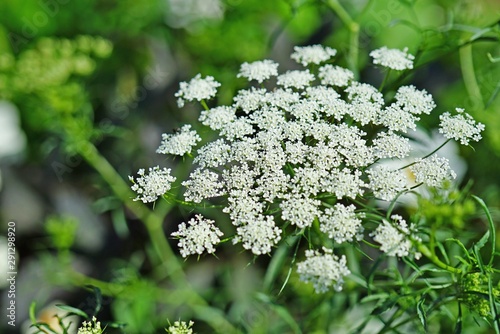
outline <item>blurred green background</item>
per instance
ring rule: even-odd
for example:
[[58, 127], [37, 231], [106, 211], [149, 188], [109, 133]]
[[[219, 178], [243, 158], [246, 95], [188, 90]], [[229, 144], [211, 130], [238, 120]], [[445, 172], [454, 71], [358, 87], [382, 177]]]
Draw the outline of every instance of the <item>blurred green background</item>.
[[[295, 66], [289, 57], [294, 45], [324, 44], [339, 50], [338, 63], [359, 71], [359, 80], [377, 85], [382, 75], [369, 64], [368, 51], [384, 45], [393, 48], [408, 48], [416, 57], [416, 70], [402, 81], [430, 91], [437, 103], [436, 116], [425, 125], [429, 131], [437, 126], [439, 113], [461, 107], [485, 124], [484, 140], [469, 147], [462, 147], [453, 154], [467, 166], [462, 176], [463, 186], [469, 182], [471, 192], [483, 198], [498, 222], [500, 199], [500, 4], [497, 0], [435, 0], [339, 1], [360, 26], [357, 64], [349, 57], [350, 30], [331, 8], [332, 1], [296, 0], [139, 0], [3, 0], [0, 4], [0, 216], [2, 222], [16, 221], [18, 261], [17, 327], [27, 334], [28, 308], [33, 299], [40, 310], [57, 300], [73, 306], [84, 305], [89, 293], [66, 282], [50, 255], [57, 249], [72, 249], [72, 263], [78, 270], [104, 280], [131, 280], [151, 272], [145, 257], [147, 235], [135, 218], [127, 211], [102, 179], [78, 154], [80, 142], [91, 141], [125, 179], [139, 169], [158, 164], [177, 169], [178, 176], [186, 173], [183, 161], [166, 160], [155, 153], [163, 132], [170, 132], [183, 123], [195, 121], [202, 107], [194, 105], [178, 110], [174, 96], [180, 82], [199, 74], [213, 76], [222, 84], [215, 103], [231, 103], [234, 92], [244, 86], [244, 81], [235, 77], [241, 63], [268, 58], [280, 62], [280, 72]], [[258, 260], [256, 266], [245, 266], [253, 259], [248, 255], [226, 251], [219, 258], [189, 259], [186, 266], [194, 284], [204, 290], [213, 304], [229, 310], [233, 317], [262, 317], [268, 311], [253, 301], [245, 291], [258, 291], [266, 259]], [[176, 320], [182, 309], [156, 304], [147, 285], [138, 285], [134, 302], [124, 300], [109, 300], [105, 306], [103, 318], [127, 323], [129, 333], [153, 333], [166, 326], [166, 319]], [[165, 233], [169, 233], [191, 212], [174, 207], [165, 220]], [[460, 226], [463, 232], [484, 226]], [[305, 311], [314, 298], [301, 306]], [[2, 304], [7, 301], [4, 290]]]

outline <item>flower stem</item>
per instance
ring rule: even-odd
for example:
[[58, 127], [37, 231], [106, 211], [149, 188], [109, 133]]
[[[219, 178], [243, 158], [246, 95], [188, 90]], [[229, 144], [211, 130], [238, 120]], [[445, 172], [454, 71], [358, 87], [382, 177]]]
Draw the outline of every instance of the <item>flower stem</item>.
[[443, 262], [436, 256], [434, 252], [431, 252], [431, 251], [428, 247], [421, 243], [419, 243], [418, 246], [418, 250], [425, 256], [433, 263], [440, 268], [441, 268], [454, 274], [459, 274], [462, 272], [460, 269], [450, 266]]
[[484, 105], [482, 97], [480, 88], [477, 81], [474, 68], [472, 52], [472, 43], [467, 43], [461, 47], [459, 51], [461, 71], [462, 73], [464, 83], [470, 99], [474, 106], [475, 107], [480, 110], [484, 109]]
[[338, 0], [327, 0], [326, 3], [332, 10], [340, 19], [346, 26], [350, 33], [349, 44], [349, 55], [347, 59], [349, 63], [349, 67], [354, 74], [356, 79], [359, 77], [358, 65], [359, 47], [359, 36], [360, 26], [349, 14], [341, 5]]
[[161, 264], [164, 264], [168, 269], [172, 279], [177, 285], [185, 285], [185, 277], [181, 266], [166, 239], [162, 227], [164, 215], [169, 211], [168, 203], [161, 202], [158, 206], [155, 212], [152, 211], [142, 203], [133, 201], [135, 195], [120, 175], [116, 171], [112, 165], [100, 154], [95, 146], [91, 142], [86, 142], [79, 147], [79, 152], [84, 159], [97, 171], [110, 187], [114, 193], [137, 218], [141, 220], [144, 224], [150, 237], [153, 248], [157, 254]]

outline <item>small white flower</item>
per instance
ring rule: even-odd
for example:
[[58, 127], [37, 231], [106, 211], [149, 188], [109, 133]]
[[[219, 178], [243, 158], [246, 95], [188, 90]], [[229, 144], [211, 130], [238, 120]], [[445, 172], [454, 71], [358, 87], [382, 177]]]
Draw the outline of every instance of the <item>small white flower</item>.
[[279, 205], [282, 211], [281, 216], [283, 220], [288, 221], [292, 224], [298, 226], [296, 227], [302, 228], [311, 226], [314, 220], [320, 213], [319, 206], [321, 203], [321, 201], [310, 198], [305, 197], [299, 193], [294, 195], [288, 195], [286, 200], [285, 200]]
[[416, 130], [416, 123], [420, 118], [411, 113], [402, 109], [401, 106], [394, 103], [384, 109], [380, 112], [378, 121], [376, 123], [387, 127], [390, 131], [407, 133], [409, 129]]
[[284, 173], [281, 169], [273, 170], [266, 171], [259, 177], [255, 179], [257, 186], [252, 192], [252, 194], [258, 194], [265, 200], [272, 203], [276, 197], [282, 197], [285, 192], [288, 188], [290, 180], [290, 176]]
[[309, 70], [302, 70], [304, 71], [296, 70], [292, 70], [278, 76], [277, 80], [277, 84], [286, 88], [290, 88], [303, 89], [309, 86], [314, 79], [314, 75], [309, 72]]
[[185, 101], [191, 101], [195, 100], [200, 101], [209, 99], [215, 96], [217, 92], [217, 87], [219, 87], [220, 83], [214, 80], [213, 76], [208, 76], [202, 80], [201, 74], [197, 74], [190, 82], [181, 82], [179, 91], [175, 95], [175, 97], [178, 97], [178, 106], [183, 108]]
[[235, 139], [240, 139], [246, 136], [254, 133], [255, 131], [253, 127], [248, 118], [240, 117], [234, 121], [226, 124], [221, 129], [219, 133], [222, 136], [226, 137], [229, 141], [233, 141]]
[[190, 175], [189, 179], [181, 183], [186, 189], [184, 196], [186, 201], [191, 201], [196, 203], [200, 203], [204, 199], [220, 196], [224, 194], [223, 190], [223, 186], [219, 179], [218, 174], [206, 169], [195, 169]]
[[323, 248], [324, 254], [316, 250], [305, 250], [306, 260], [297, 264], [297, 271], [300, 276], [300, 280], [306, 283], [312, 283], [316, 293], [326, 293], [333, 285], [334, 291], [341, 291], [344, 281], [344, 277], [351, 273], [346, 264], [346, 257], [343, 255], [339, 260], [339, 257], [333, 254], [332, 249]]
[[237, 226], [254, 218], [262, 213], [264, 209], [264, 204], [258, 196], [251, 196], [246, 188], [241, 190], [234, 190], [230, 192], [230, 195], [227, 200], [228, 204], [222, 211], [229, 214], [233, 225]]
[[208, 143], [199, 149], [197, 151], [197, 155], [192, 162], [199, 164], [202, 168], [215, 168], [226, 164], [230, 157], [230, 147], [223, 139], [219, 139]]
[[227, 106], [220, 106], [207, 110], [203, 110], [200, 114], [199, 121], [204, 125], [209, 127], [213, 130], [219, 130], [223, 128], [227, 124], [235, 120], [236, 119], [235, 110], [234, 108]]
[[178, 246], [179, 246], [182, 257], [185, 257], [196, 254], [200, 255], [205, 251], [210, 254], [215, 252], [215, 246], [220, 242], [220, 238], [224, 234], [214, 225], [215, 221], [205, 218], [200, 215], [197, 215], [186, 223], [181, 223], [178, 227], [178, 231], [171, 234], [173, 236], [179, 239]]
[[238, 73], [237, 77], [244, 77], [250, 80], [255, 80], [260, 83], [268, 79], [273, 76], [277, 76], [278, 74], [277, 67], [278, 69], [279, 64], [271, 60], [265, 60], [261, 61], [257, 61], [250, 63], [245, 62], [241, 65], [239, 75]]
[[338, 199], [345, 197], [352, 198], [356, 198], [356, 196], [363, 194], [363, 189], [366, 185], [361, 179], [362, 172], [358, 170], [351, 171], [348, 167], [341, 170], [337, 169], [332, 170], [331, 174], [323, 180], [323, 191], [335, 194]]
[[243, 247], [248, 250], [251, 250], [253, 254], [258, 255], [270, 253], [273, 246], [277, 244], [281, 239], [281, 229], [276, 226], [273, 217], [269, 215], [259, 215], [242, 224], [239, 224], [237, 230], [237, 234], [233, 240], [234, 244], [241, 242]]
[[183, 321], [176, 321], [175, 320], [174, 325], [170, 325], [166, 331], [167, 333], [172, 334], [193, 334], [193, 331], [191, 327], [192, 327], [194, 323], [193, 321], [189, 321], [189, 324]]
[[412, 226], [408, 227], [406, 222], [400, 215], [392, 215], [391, 218], [394, 221], [391, 223], [385, 220], [377, 227], [375, 231], [369, 235], [373, 237], [374, 241], [381, 244], [380, 250], [390, 256], [396, 256], [401, 257], [410, 255], [410, 251], [413, 251], [413, 255], [416, 259], [420, 258], [421, 254], [413, 250], [412, 242], [409, 237], [418, 242], [422, 240], [411, 233]]
[[78, 329], [77, 334], [99, 334], [103, 333], [100, 322], [97, 321], [96, 317], [92, 317], [92, 321], [83, 321], [82, 326]]
[[430, 187], [441, 187], [445, 181], [447, 181], [456, 178], [455, 172], [451, 169], [449, 164], [449, 160], [443, 157], [439, 157], [436, 155], [432, 155], [432, 156], [422, 160], [420, 159], [416, 160], [416, 164], [410, 166], [410, 170], [412, 171], [415, 176], [415, 183], [423, 183]]
[[345, 92], [348, 93], [347, 98], [353, 103], [363, 103], [370, 102], [382, 106], [384, 103], [383, 95], [379, 92], [377, 88], [367, 83], [353, 82], [350, 86], [345, 89]]
[[129, 180], [134, 183], [130, 188], [138, 194], [134, 201], [140, 200], [145, 203], [153, 202], [166, 193], [171, 189], [171, 183], [177, 179], [169, 174], [171, 170], [166, 168], [161, 169], [157, 166], [149, 169], [149, 174], [145, 174], [145, 169], [140, 169], [137, 174], [140, 176], [135, 179], [131, 176], [129, 176]]
[[463, 145], [469, 145], [470, 140], [478, 141], [482, 138], [480, 133], [486, 128], [483, 123], [476, 123], [474, 119], [461, 108], [456, 108], [457, 115], [453, 116], [448, 112], [443, 113], [440, 117], [440, 125], [439, 132], [443, 134], [447, 138], [452, 138], [457, 141], [459, 141]]
[[388, 167], [384, 165], [377, 165], [366, 172], [368, 176], [370, 182], [368, 186], [374, 193], [374, 195], [380, 199], [387, 201], [393, 201], [399, 193], [406, 189], [407, 189], [407, 180], [405, 176], [402, 171], [398, 170], [393, 170]]
[[397, 158], [402, 159], [406, 157], [410, 154], [411, 149], [411, 145], [409, 143], [409, 139], [398, 135], [394, 133], [380, 132], [377, 136], [373, 141], [374, 154], [378, 158]]
[[345, 68], [339, 66], [335, 66], [328, 64], [319, 68], [319, 72], [318, 76], [321, 80], [321, 85], [328, 85], [332, 86], [343, 87], [348, 86], [349, 83], [354, 80], [354, 76], [353, 72]]
[[432, 96], [425, 90], [418, 90], [413, 84], [408, 86], [403, 86], [398, 89], [395, 96], [397, 103], [403, 110], [417, 115], [422, 113], [426, 114], [430, 114], [431, 112], [436, 106]]
[[263, 88], [259, 89], [253, 87], [248, 90], [240, 90], [237, 94], [233, 99], [235, 108], [239, 108], [243, 110], [247, 114], [261, 107], [264, 103], [264, 99], [266, 95], [266, 89]]
[[408, 48], [404, 48], [402, 51], [398, 49], [389, 49], [384, 46], [384, 47], [374, 50], [369, 54], [373, 59], [373, 64], [378, 65], [392, 69], [398, 70], [413, 69], [413, 64], [414, 56], [408, 53]]
[[[292, 106], [300, 101], [300, 93], [295, 92], [288, 88], [284, 89], [278, 88], [265, 94], [265, 102], [271, 106], [280, 108], [285, 111], [289, 111]], [[298, 84], [305, 86], [307, 86], [311, 78], [314, 79], [310, 73], [308, 72], [304, 74], [303, 71], [295, 71], [294, 74], [289, 75], [285, 74], [284, 81], [290, 81], [291, 84], [290, 87], [294, 87], [294, 78], [296, 75]]]
[[169, 154], [182, 156], [187, 153], [191, 153], [192, 148], [198, 143], [201, 139], [195, 130], [190, 130], [192, 125], [186, 124], [181, 127], [179, 131], [173, 134], [162, 134], [162, 139], [160, 147], [157, 149], [156, 153], [165, 154]]
[[361, 219], [356, 215], [355, 211], [356, 207], [353, 205], [346, 206], [338, 202], [333, 208], [327, 208], [322, 216], [321, 214], [319, 218], [320, 224], [320, 230], [338, 243], [349, 242], [356, 240], [363, 240], [363, 228]]
[[303, 47], [295, 46], [294, 49], [295, 52], [291, 54], [291, 58], [304, 66], [311, 64], [319, 64], [324, 62], [328, 60], [332, 57], [336, 55], [337, 51], [334, 49], [320, 45], [313, 45], [309, 46], [305, 46]]

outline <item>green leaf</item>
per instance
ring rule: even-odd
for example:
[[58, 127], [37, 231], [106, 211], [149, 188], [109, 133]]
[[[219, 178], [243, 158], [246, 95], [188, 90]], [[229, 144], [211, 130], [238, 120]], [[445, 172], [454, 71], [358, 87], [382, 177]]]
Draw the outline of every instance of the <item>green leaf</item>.
[[270, 291], [274, 282], [281, 271], [281, 269], [290, 249], [297, 241], [300, 236], [292, 236], [287, 238], [287, 242], [280, 245], [274, 254], [268, 267], [265, 275], [264, 280], [263, 286], [265, 291]]
[[493, 262], [495, 254], [496, 240], [496, 234], [495, 225], [489, 210], [484, 201], [480, 198], [476, 196], [472, 195], [473, 199], [479, 204], [485, 213], [488, 221], [491, 240], [491, 255], [488, 264], [491, 266]]
[[89, 317], [85, 312], [77, 308], [66, 305], [60, 304], [56, 304], [57, 307], [64, 311], [68, 312], [68, 315], [77, 315], [82, 317], [86, 319], [90, 318]]
[[425, 331], [427, 332], [427, 316], [426, 311], [424, 307], [425, 299], [424, 295], [418, 302], [417, 305], [417, 313], [420, 320], [422, 324]]
[[36, 314], [36, 303], [34, 300], [30, 305], [29, 312], [29, 316], [32, 324], [33, 324], [37, 323]]
[[86, 287], [89, 288], [93, 289], [96, 299], [96, 304], [94, 312], [94, 315], [97, 315], [100, 310], [101, 310], [102, 306], [102, 295], [100, 289], [94, 286], [89, 285], [89, 286]]

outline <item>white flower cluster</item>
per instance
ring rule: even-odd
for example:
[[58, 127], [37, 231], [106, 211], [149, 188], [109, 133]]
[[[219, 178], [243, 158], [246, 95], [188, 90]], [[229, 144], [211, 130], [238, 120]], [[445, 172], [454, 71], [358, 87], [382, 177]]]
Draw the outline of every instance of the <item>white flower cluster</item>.
[[197, 215], [189, 221], [187, 226], [186, 223], [180, 223], [178, 231], [171, 234], [173, 236], [179, 238], [178, 247], [179, 245], [181, 255], [184, 257], [195, 254], [201, 255], [203, 252], [214, 253], [215, 251], [214, 245], [217, 245], [220, 241], [220, 237], [224, 234], [214, 225], [215, 221], [204, 218], [200, 215]]
[[96, 317], [92, 317], [92, 321], [84, 321], [81, 326], [82, 327], [78, 328], [77, 334], [99, 334], [103, 333], [103, 330], [101, 329], [101, 325], [99, 321], [97, 321]]
[[171, 183], [175, 181], [175, 177], [170, 175], [171, 170], [166, 168], [160, 169], [159, 165], [148, 169], [150, 174], [146, 174], [145, 169], [141, 169], [136, 173], [140, 176], [135, 179], [131, 176], [129, 176], [129, 180], [133, 183], [131, 189], [136, 192], [138, 196], [133, 201], [138, 201], [140, 200], [145, 203], [153, 202], [166, 193], [171, 189]]
[[180, 83], [180, 89], [175, 95], [178, 99], [178, 106], [183, 107], [186, 101], [193, 101], [195, 100], [200, 102], [211, 98], [215, 96], [220, 83], [216, 82], [212, 76], [208, 76], [205, 78], [201, 78], [201, 74], [197, 74], [189, 83], [184, 82]]
[[447, 138], [452, 138], [457, 141], [459, 141], [463, 145], [469, 145], [469, 140], [479, 141], [482, 137], [480, 133], [486, 128], [482, 123], [476, 123], [474, 119], [461, 108], [456, 108], [457, 115], [453, 116], [448, 112], [443, 113], [440, 117], [440, 125], [439, 132], [443, 134]]
[[408, 50], [406, 47], [403, 51], [396, 49], [389, 49], [384, 46], [384, 47], [374, 50], [369, 54], [373, 59], [373, 63], [387, 68], [401, 71], [407, 69], [412, 69], [413, 65], [414, 55], [408, 54]]
[[320, 45], [314, 45], [310, 46], [300, 47], [298, 46], [294, 47], [294, 53], [291, 54], [291, 58], [304, 66], [311, 64], [317, 65], [327, 61], [332, 57], [336, 55], [337, 51], [334, 49]]
[[250, 80], [255, 80], [260, 83], [274, 76], [278, 75], [277, 67], [278, 69], [279, 64], [271, 60], [264, 60], [262, 61], [258, 61], [251, 63], [246, 63], [246, 62], [241, 65], [240, 72], [236, 77], [244, 77]]
[[[199, 147], [194, 154], [196, 167], [182, 184], [185, 188], [184, 197], [186, 201], [198, 203], [218, 197], [235, 228], [234, 243], [239, 243], [256, 255], [267, 254], [288, 234], [316, 226], [333, 245], [362, 240], [364, 236], [364, 208], [358, 203], [375, 198], [392, 202], [416, 184], [405, 176], [413, 172], [417, 182], [432, 187], [439, 187], [455, 177], [447, 160], [436, 156], [407, 162], [407, 168], [391, 169], [381, 159], [409, 159], [412, 152], [407, 133], [410, 129], [414, 129], [421, 116], [430, 113], [436, 106], [430, 94], [413, 86], [400, 87], [392, 101], [386, 101], [378, 89], [368, 84], [355, 81], [352, 71], [324, 63], [336, 54], [333, 49], [317, 46], [296, 48], [292, 58], [303, 65], [316, 64], [317, 75], [308, 70], [293, 70], [277, 75], [277, 64], [271, 61], [256, 62], [242, 65], [239, 76], [261, 83], [271, 77], [276, 77], [277, 88], [251, 88], [238, 91], [231, 106], [218, 106], [202, 111], [198, 121], [218, 133], [218, 138]], [[314, 283], [317, 291], [323, 291], [331, 286], [340, 289], [343, 276], [348, 274], [345, 257], [339, 258], [329, 251], [322, 255], [312, 249], [299, 267], [303, 279]], [[178, 237], [182, 255], [199, 254], [204, 251], [212, 253], [220, 235], [213, 222], [198, 216], [188, 226], [183, 223], [173, 235]], [[408, 232], [404, 220], [395, 218], [395, 223], [384, 222], [373, 234], [375, 240], [383, 245], [382, 251], [395, 256], [413, 255], [412, 241], [419, 240]], [[182, 127], [178, 134], [164, 136], [159, 152], [177, 154], [188, 153], [200, 138], [187, 127]], [[411, 68], [413, 57], [406, 52], [381, 48], [372, 54], [375, 63], [397, 69]], [[185, 98], [202, 95], [189, 89], [199, 90], [200, 83], [183, 83], [177, 96]], [[463, 123], [463, 119], [453, 117], [445, 128], [452, 129], [452, 120]], [[453, 138], [463, 138], [464, 131], [454, 130]], [[207, 89], [203, 98], [215, 95], [213, 91]], [[391, 229], [396, 223], [400, 227]], [[207, 83], [212, 89], [215, 85]]]
[[187, 323], [183, 321], [175, 321], [174, 324], [165, 329], [166, 333], [173, 334], [193, 334], [193, 330], [192, 327], [194, 324], [193, 320], [188, 322], [190, 323]]
[[306, 250], [305, 252], [306, 260], [297, 264], [297, 272], [300, 276], [300, 280], [307, 283], [312, 283], [317, 293], [323, 293], [328, 291], [332, 286], [337, 291], [341, 291], [343, 286], [344, 279], [343, 278], [351, 273], [346, 264], [346, 258], [344, 254], [339, 260], [338, 256], [334, 255], [332, 250], [323, 247], [323, 254], [317, 250]]
[[201, 139], [195, 130], [191, 130], [191, 125], [187, 124], [182, 126], [178, 132], [173, 134], [162, 134], [162, 141], [160, 147], [156, 150], [157, 153], [183, 156], [187, 153], [190, 153], [192, 149]]
[[375, 231], [370, 234], [376, 242], [381, 244], [380, 250], [390, 256], [396, 256], [400, 257], [409, 256], [411, 253], [417, 260], [422, 255], [418, 252], [414, 251], [411, 239], [417, 242], [421, 241], [419, 237], [415, 236], [411, 231], [415, 228], [412, 226], [408, 227], [406, 222], [400, 215], [391, 215], [392, 222], [388, 222], [387, 220], [383, 220], [381, 224], [377, 227]]

